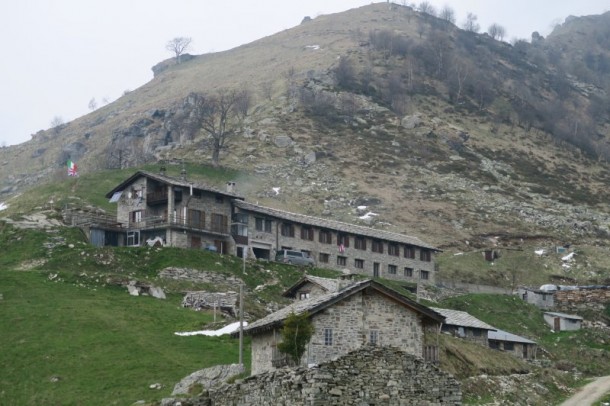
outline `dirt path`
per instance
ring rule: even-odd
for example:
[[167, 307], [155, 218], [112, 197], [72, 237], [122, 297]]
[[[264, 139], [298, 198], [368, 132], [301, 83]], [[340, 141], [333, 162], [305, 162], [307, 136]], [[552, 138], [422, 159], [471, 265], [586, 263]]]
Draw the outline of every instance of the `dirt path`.
[[573, 396], [560, 405], [562, 406], [589, 406], [602, 397], [606, 393], [610, 392], [610, 376], [604, 376], [596, 379], [583, 387]]

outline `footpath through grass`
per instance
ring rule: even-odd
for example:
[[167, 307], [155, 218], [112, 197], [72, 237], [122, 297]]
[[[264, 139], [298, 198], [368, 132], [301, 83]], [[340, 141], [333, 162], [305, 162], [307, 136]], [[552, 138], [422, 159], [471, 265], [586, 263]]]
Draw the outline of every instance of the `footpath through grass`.
[[[177, 336], [173, 332], [197, 329], [212, 319], [211, 315], [181, 308], [177, 297], [160, 300], [149, 297], [132, 297], [123, 289], [110, 287], [94, 289], [49, 281], [46, 274], [34, 271], [19, 272], [2, 269], [0, 273], [0, 366], [0, 405], [119, 405], [130, 404], [138, 400], [158, 400], [170, 394], [175, 383], [192, 372], [212, 365], [236, 363], [238, 359], [238, 341], [227, 337]], [[162, 390], [152, 390], [149, 385], [160, 382]], [[250, 364], [250, 354], [247, 350], [244, 355], [246, 365]]]

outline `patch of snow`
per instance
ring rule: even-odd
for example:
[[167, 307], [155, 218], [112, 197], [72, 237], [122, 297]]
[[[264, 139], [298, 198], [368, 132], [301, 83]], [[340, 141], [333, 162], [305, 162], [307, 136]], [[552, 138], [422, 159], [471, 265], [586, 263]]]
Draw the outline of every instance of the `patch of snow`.
[[0, 211], [4, 210], [8, 208], [8, 204], [7, 206], [4, 202], [0, 202]]
[[320, 49], [320, 46], [318, 45], [308, 45], [304, 47], [307, 49], [318, 50]]
[[366, 210], [368, 206], [358, 206], [357, 209], [361, 211], [362, 211]]
[[536, 254], [540, 256], [545, 254], [547, 252], [543, 249], [538, 249], [540, 250], [536, 250], [534, 251], [535, 253]]
[[365, 215], [359, 217], [360, 219], [365, 220], [371, 219], [373, 217], [379, 215], [376, 213], [368, 211]]
[[[220, 336], [226, 334], [230, 334], [236, 331], [238, 331], [240, 322], [236, 322], [228, 325], [218, 330], [204, 330], [188, 332], [176, 332], [173, 334], [180, 336], [191, 336], [195, 335], [216, 336]], [[243, 323], [244, 327], [248, 325], [248, 323], [244, 321]]]
[[274, 194], [279, 195], [280, 191], [281, 188], [279, 187], [273, 187], [272, 190], [276, 193]]
[[573, 252], [569, 254], [563, 257], [562, 256], [562, 261], [569, 261], [573, 260], [574, 254], [574, 252]]
[[457, 252], [459, 253], [455, 253], [454, 256], [460, 256], [464, 254], [461, 252]]

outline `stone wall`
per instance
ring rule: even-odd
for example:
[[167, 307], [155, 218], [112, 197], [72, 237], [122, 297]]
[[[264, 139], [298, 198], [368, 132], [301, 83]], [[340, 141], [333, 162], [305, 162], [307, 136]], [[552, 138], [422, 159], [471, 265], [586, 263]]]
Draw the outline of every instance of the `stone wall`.
[[231, 275], [227, 275], [217, 272], [210, 272], [186, 268], [168, 267], [159, 272], [159, 277], [163, 278], [193, 282], [198, 283], [206, 283], [219, 288], [229, 287], [237, 291], [240, 284], [244, 284], [242, 280]]
[[395, 348], [366, 346], [343, 357], [312, 368], [284, 369], [250, 377], [236, 384], [223, 386], [207, 390], [198, 398], [186, 400], [165, 399], [161, 405], [204, 406], [238, 405], [242, 406], [281, 405], [301, 406], [310, 405], [399, 405], [403, 406], [416, 405], [461, 405], [461, 393], [460, 384], [449, 374], [428, 363]]
[[610, 303], [610, 289], [581, 289], [579, 290], [562, 290], [555, 292], [554, 298], [555, 310], [567, 313], [577, 313], [585, 311], [599, 312], [603, 312], [608, 304]]

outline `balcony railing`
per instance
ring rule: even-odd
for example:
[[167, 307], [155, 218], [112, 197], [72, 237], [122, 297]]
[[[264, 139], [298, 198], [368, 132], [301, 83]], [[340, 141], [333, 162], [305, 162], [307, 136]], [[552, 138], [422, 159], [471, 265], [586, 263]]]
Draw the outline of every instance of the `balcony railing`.
[[180, 216], [176, 216], [169, 221], [167, 219], [165, 215], [148, 215], [144, 214], [139, 222], [129, 222], [129, 229], [147, 229], [164, 228], [169, 226], [199, 231], [205, 231], [220, 234], [229, 235], [229, 229], [227, 225], [215, 223], [207, 224], [204, 220], [194, 221], [188, 217]]
[[426, 362], [435, 363], [439, 363], [439, 350], [438, 346], [432, 345], [425, 345], [423, 348], [423, 357]]

